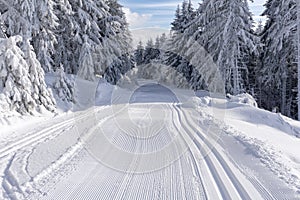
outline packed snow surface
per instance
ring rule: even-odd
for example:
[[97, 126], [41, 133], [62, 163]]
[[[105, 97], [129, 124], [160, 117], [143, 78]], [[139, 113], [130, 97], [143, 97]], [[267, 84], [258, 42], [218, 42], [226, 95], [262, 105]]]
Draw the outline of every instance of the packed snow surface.
[[61, 112], [53, 116], [31, 117], [19, 118], [15, 125], [12, 118], [0, 124], [0, 178], [1, 184], [0, 199], [151, 199], [300, 199], [300, 141], [299, 137], [300, 123], [277, 114], [258, 109], [254, 100], [250, 95], [230, 96], [211, 94], [207, 92], [196, 92], [164, 86], [154, 81], [140, 80], [130, 86], [123, 88], [111, 85], [102, 80], [94, 83], [77, 79], [76, 84], [76, 95], [78, 99], [71, 112]]

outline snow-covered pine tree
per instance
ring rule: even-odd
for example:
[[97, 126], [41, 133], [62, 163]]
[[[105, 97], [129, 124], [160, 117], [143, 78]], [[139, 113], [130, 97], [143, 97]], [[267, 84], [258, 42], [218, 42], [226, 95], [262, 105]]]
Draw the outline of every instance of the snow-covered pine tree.
[[147, 64], [151, 62], [151, 61], [154, 57], [154, 47], [153, 40], [151, 39], [149, 39], [145, 47], [144, 56], [144, 64]]
[[77, 74], [77, 75], [83, 79], [91, 81], [94, 81], [95, 79], [95, 66], [93, 57], [92, 53], [93, 51], [93, 47], [89, 44], [88, 37], [89, 36], [84, 36], [84, 39], [85, 41], [80, 52], [79, 61], [78, 59], [79, 65], [79, 70]]
[[121, 72], [119, 69], [120, 68], [115, 67], [114, 65], [110, 65], [109, 67], [105, 69], [104, 77], [106, 81], [110, 83], [115, 85], [116, 83], [117, 85], [118, 80], [122, 77]]
[[24, 55], [22, 51], [16, 44], [22, 40], [21, 36], [15, 36], [8, 39], [1, 39], [0, 47], [0, 69], [1, 89], [0, 93], [4, 94], [4, 98], [1, 100], [5, 100], [10, 107], [5, 111], [14, 110], [22, 114], [28, 113], [32, 112], [35, 106], [34, 100], [31, 96], [31, 82], [29, 78], [28, 66], [24, 58]]
[[298, 120], [300, 120], [300, 1], [297, 1], [297, 35], [298, 39], [297, 41], [298, 55], [297, 62], [298, 60], [297, 79], [298, 79], [297, 86], [298, 87], [297, 90], [298, 94], [297, 95], [298, 99], [297, 97], [297, 102], [298, 110], [297, 108], [298, 114]]
[[54, 32], [58, 24], [56, 15], [54, 13], [54, 6], [55, 4], [53, 0], [30, 1], [28, 0], [20, 1], [22, 0], [15, 0], [11, 1], [7, 1], [4, 4], [6, 7], [5, 11], [1, 17], [1, 20], [7, 28], [6, 32], [8, 36], [21, 35], [25, 41], [30, 38], [37, 56], [43, 68], [46, 72], [52, 71], [53, 65], [53, 60], [52, 60], [54, 49], [54, 43], [56, 42], [56, 38]]
[[176, 10], [175, 17], [175, 18], [171, 24], [171, 30], [177, 32], [175, 31], [180, 31], [181, 29], [181, 12], [180, 5], [178, 5]]
[[1, 16], [0, 20], [6, 27], [6, 33], [8, 37], [11, 36], [19, 35], [23, 37], [30, 38], [32, 34], [32, 32], [34, 28], [33, 24], [36, 19], [35, 10], [35, 3], [34, 1], [24, 0], [13, 0], [11, 1], [2, 1], [2, 6], [4, 6], [4, 8], [2, 8], [3, 12]]
[[159, 59], [161, 55], [162, 51], [161, 47], [160, 38], [158, 35], [155, 40], [155, 42], [153, 52], [153, 59]]
[[160, 39], [160, 48], [164, 48], [164, 46], [167, 40], [167, 37], [165, 33], [164, 33], [160, 36], [159, 41]]
[[262, 34], [262, 41], [265, 46], [263, 60], [263, 67], [261, 71], [261, 76], [263, 87], [262, 106], [267, 109], [271, 110], [275, 107], [280, 107], [281, 113], [288, 116], [295, 118], [297, 117], [297, 110], [292, 107], [298, 107], [296, 102], [297, 96], [295, 88], [297, 88], [297, 77], [295, 76], [297, 73], [296, 67], [297, 59], [296, 51], [297, 53], [297, 37], [296, 33], [297, 25], [297, 17], [296, 0], [269, 0], [266, 4], [266, 9], [264, 13], [268, 18], [265, 28]]
[[[0, 20], [0, 34], [0, 38], [7, 38], [6, 33], [6, 27], [2, 21]], [[3, 11], [0, 10], [0, 19], [1, 19], [1, 16]]]
[[245, 91], [245, 84], [243, 78], [247, 76], [247, 64], [249, 61], [248, 55], [256, 50], [256, 43], [254, 42], [256, 38], [252, 30], [252, 23], [253, 25], [252, 15], [249, 10], [248, 5], [248, 1], [240, 0], [233, 0], [229, 1], [225, 0], [204, 0], [200, 8], [199, 15], [197, 19], [202, 24], [201, 31], [196, 32], [197, 35], [194, 35], [194, 39], [204, 46], [207, 51], [212, 55], [220, 70], [226, 85], [226, 91], [235, 94], [237, 94]]
[[[66, 61], [67, 60], [62, 60], [68, 63], [62, 63], [68, 72], [75, 74], [79, 71], [79, 60], [80, 56], [85, 49], [81, 47], [86, 43], [95, 49], [95, 46], [101, 46], [101, 39], [103, 38], [101, 29], [99, 26], [99, 21], [104, 18], [107, 14], [107, 10], [105, 10], [103, 1], [99, 0], [99, 1], [88, 0], [84, 1], [80, 0], [68, 0], [71, 8], [63, 6], [62, 4], [61, 8], [66, 9], [70, 13], [68, 17], [69, 18], [67, 22], [71, 23], [71, 26], [67, 24], [64, 25], [65, 30], [61, 33], [70, 35], [63, 35], [63, 39], [65, 43], [65, 48], [67, 48], [68, 55], [65, 57], [69, 57], [71, 53], [70, 59]], [[67, 38], [71, 41], [66, 42]], [[92, 59], [96, 59], [95, 58], [92, 54]], [[63, 15], [60, 17], [65, 18], [65, 16]], [[90, 52], [93, 54], [96, 52]]]
[[166, 51], [164, 54], [163, 59], [165, 64], [176, 69], [180, 73], [182, 73], [184, 77], [189, 81], [191, 77], [191, 67], [188, 63], [188, 59], [185, 59], [184, 55], [187, 49], [183, 48], [189, 39], [190, 35], [186, 31], [187, 28], [193, 24], [195, 16], [196, 15], [192, 6], [191, 1], [184, 0], [180, 8], [179, 6], [176, 12], [175, 18], [173, 23], [171, 23], [172, 27], [172, 36], [166, 43]]
[[[104, 19], [102, 25], [104, 31], [104, 37], [105, 45], [103, 45], [105, 54], [109, 51], [110, 62], [106, 62], [106, 65], [103, 65], [103, 67], [106, 67], [105, 74], [107, 81], [113, 80], [114, 85], [118, 81], [121, 76], [134, 67], [134, 60], [131, 55], [132, 51], [132, 47], [131, 45], [132, 41], [129, 29], [126, 20], [124, 12], [122, 11], [122, 7], [117, 0], [104, 1], [107, 3], [109, 9], [108, 10], [109, 15]], [[109, 74], [110, 71], [115, 73]]]
[[[52, 94], [47, 88], [44, 79], [44, 74], [32, 48], [28, 49], [29, 52], [24, 53], [18, 45], [18, 43], [22, 42], [22, 36], [12, 36], [12, 37], [2, 40], [0, 44], [1, 48], [0, 55], [0, 65], [1, 93], [5, 95], [7, 101], [10, 106], [10, 110], [15, 110], [21, 114], [30, 113], [34, 111], [39, 111], [43, 107], [53, 112], [55, 103], [53, 99]], [[23, 41], [23, 43], [27, 43], [29, 41]]]
[[[31, 95], [37, 105], [36, 108], [39, 112], [40, 107], [44, 107], [48, 110], [50, 111], [54, 111], [55, 109], [55, 105], [56, 103], [54, 99], [51, 91], [47, 86], [45, 82], [44, 72], [41, 66], [39, 61], [37, 60], [36, 55], [33, 48], [30, 44], [30, 40], [24, 41], [23, 42], [23, 46], [22, 50], [24, 53], [24, 57], [26, 62], [27, 62], [29, 70], [29, 78], [31, 82], [31, 88], [32, 86]], [[26, 47], [28, 48], [23, 48]]]
[[57, 76], [57, 78], [53, 86], [53, 87], [55, 90], [60, 99], [61, 99], [64, 101], [71, 102], [75, 103], [74, 90], [74, 82], [71, 81], [65, 74], [63, 66], [61, 65], [59, 69], [56, 70]]
[[55, 45], [57, 42], [57, 40], [55, 32], [59, 26], [57, 17], [55, 13], [55, 9], [56, 3], [52, 0], [40, 0], [36, 2], [36, 20], [33, 25], [35, 27], [32, 36], [33, 46], [37, 56], [37, 59], [40, 61], [41, 65], [45, 72], [53, 72], [55, 65], [53, 59], [55, 52]]
[[180, 28], [182, 34], [188, 26], [193, 23], [193, 19], [195, 18], [196, 12], [195, 14], [194, 9], [191, 0], [184, 0], [182, 4], [182, 10], [181, 8], [182, 13], [180, 17]]
[[138, 66], [142, 64], [143, 64], [144, 60], [144, 48], [142, 42], [140, 41], [137, 47], [137, 48], [134, 53], [135, 59], [135, 61]]
[[[22, 49], [22, 59], [25, 60], [26, 65], [23, 66], [23, 71], [27, 69], [28, 76], [27, 77], [30, 81], [30, 88], [31, 86], [30, 94], [34, 104], [29, 104], [32, 109], [26, 108], [26, 112], [31, 112], [33, 109], [39, 111], [43, 107], [51, 111], [54, 111], [55, 102], [51, 93], [47, 88], [44, 78], [44, 73], [39, 61], [36, 59], [36, 55], [33, 48], [30, 43], [34, 32], [36, 31], [39, 23], [38, 22], [36, 12], [37, 7], [36, 6], [35, 1], [23, 0], [25, 1], [16, 0], [8, 2], [5, 2], [6, 10], [1, 16], [1, 20], [7, 28], [6, 34], [14, 39], [8, 40], [12, 45], [16, 46], [17, 42], [19, 44], [18, 48]], [[24, 109], [17, 108], [21, 113], [25, 112]], [[13, 36], [18, 36], [16, 37], [11, 37]], [[23, 64], [25, 62], [20, 62]], [[29, 99], [28, 97], [25, 98]]]
[[57, 36], [57, 42], [55, 45], [56, 52], [54, 58], [55, 69], [59, 69], [62, 64], [66, 73], [70, 73], [76, 74], [75, 69], [77, 69], [77, 58], [74, 54], [75, 49], [74, 48], [77, 43], [75, 39], [75, 27], [78, 27], [78, 23], [74, 17], [74, 12], [72, 6], [68, 0], [57, 0], [56, 7], [56, 15], [59, 20], [59, 25], [56, 30]]

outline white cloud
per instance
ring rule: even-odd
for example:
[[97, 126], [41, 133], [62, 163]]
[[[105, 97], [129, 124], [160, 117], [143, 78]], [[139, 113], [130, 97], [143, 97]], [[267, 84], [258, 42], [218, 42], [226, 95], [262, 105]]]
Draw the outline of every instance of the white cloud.
[[142, 26], [144, 24], [152, 18], [152, 14], [140, 14], [136, 12], [132, 12], [129, 8], [123, 8], [123, 13], [124, 11], [128, 24], [129, 22], [130, 28], [134, 28]]

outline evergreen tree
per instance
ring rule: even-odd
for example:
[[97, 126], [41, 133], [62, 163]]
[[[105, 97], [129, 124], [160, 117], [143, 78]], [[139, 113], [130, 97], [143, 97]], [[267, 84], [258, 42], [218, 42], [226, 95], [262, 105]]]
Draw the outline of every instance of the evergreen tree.
[[244, 81], [248, 74], [247, 64], [249, 63], [250, 59], [249, 55], [256, 51], [257, 38], [255, 36], [252, 30], [253, 21], [249, 10], [247, 1], [239, 0], [233, 0], [229, 1], [223, 0], [204, 0], [200, 8], [200, 14], [197, 19], [203, 25], [201, 32], [196, 32], [197, 35], [194, 35], [194, 37], [213, 57], [219, 68], [225, 82], [226, 91], [235, 94], [245, 92], [245, 83]]
[[153, 54], [152, 59], [159, 59], [162, 52], [160, 40], [160, 38], [158, 35], [155, 40], [154, 48], [152, 54]]
[[5, 100], [7, 101], [10, 110], [15, 110], [21, 114], [28, 113], [32, 112], [35, 106], [34, 100], [31, 96], [31, 82], [29, 78], [28, 65], [24, 59], [24, 55], [22, 51], [16, 44], [22, 40], [20, 36], [12, 37], [6, 40], [1, 40], [0, 46], [1, 46], [0, 60], [1, 90], [0, 92], [5, 95]]
[[47, 87], [46, 83], [45, 82], [44, 72], [41, 66], [39, 61], [37, 59], [36, 55], [34, 51], [33, 46], [30, 45], [29, 40], [28, 40], [23, 42], [23, 43], [27, 43], [27, 45], [29, 48], [27, 51], [23, 49], [24, 55], [29, 68], [29, 77], [31, 82], [32, 88], [32, 90], [31, 95], [38, 106], [42, 106], [46, 108], [46, 109], [50, 111], [54, 111], [55, 100], [54, 99], [52, 93]]
[[154, 55], [154, 47], [153, 40], [152, 39], [148, 40], [148, 41], [145, 48], [144, 57], [144, 63], [147, 64], [151, 62], [152, 59], [153, 61]]
[[94, 69], [95, 67], [93, 58], [92, 53], [93, 50], [91, 45], [89, 44], [88, 40], [88, 36], [85, 36], [84, 39], [85, 41], [80, 51], [79, 64], [79, 71], [77, 75], [83, 79], [91, 81], [94, 81], [95, 79], [95, 71]]
[[67, 77], [65, 73], [62, 64], [61, 67], [56, 71], [57, 77], [57, 78], [53, 86], [56, 92], [60, 99], [61, 99], [64, 101], [71, 102], [75, 103], [74, 90], [74, 82], [73, 82]]
[[191, 67], [188, 62], [184, 55], [187, 49], [184, 47], [188, 40], [191, 35], [185, 31], [193, 24], [196, 15], [192, 6], [191, 0], [188, 2], [184, 0], [181, 6], [177, 9], [174, 21], [172, 24], [174, 28], [172, 28], [172, 36], [169, 41], [167, 41], [166, 47], [166, 51], [163, 58], [165, 64], [176, 69], [180, 73], [182, 73], [184, 77], [190, 80], [191, 76]]
[[[52, 96], [52, 94], [48, 89], [45, 83], [44, 78], [44, 74], [42, 69], [39, 63], [31, 46], [28, 44], [26, 45], [30, 47], [26, 53], [16, 44], [22, 41], [22, 36], [15, 36], [1, 41], [1, 48], [0, 61], [1, 59], [0, 74], [1, 85], [2, 91], [0, 91], [5, 95], [11, 110], [15, 110], [22, 114], [27, 113], [31, 113], [36, 110], [39, 111], [43, 107], [50, 111], [54, 111], [55, 102]], [[23, 43], [28, 43], [28, 39], [27, 41], [23, 41]]]
[[181, 27], [180, 29], [181, 22], [181, 18], [180, 20], [181, 16], [181, 10], [179, 5], [178, 5], [176, 10], [175, 17], [174, 21], [171, 23], [171, 30], [177, 32], [175, 31], [180, 31]]
[[24, 41], [30, 39], [34, 47], [38, 59], [42, 65], [43, 69], [47, 72], [52, 70], [53, 66], [53, 61], [52, 59], [54, 51], [54, 43], [56, 42], [56, 38], [54, 32], [55, 28], [58, 24], [57, 19], [54, 13], [54, 3], [52, 0], [32, 1], [27, 0], [23, 1], [17, 0], [12, 1], [8, 2], [3, 6], [6, 6], [5, 12], [3, 14], [0, 21], [7, 27], [6, 34], [9, 36], [21, 35], [24, 39]]
[[[85, 48], [81, 47], [86, 43], [93, 48], [97, 46], [101, 45], [102, 31], [100, 27], [99, 20], [103, 19], [107, 14], [107, 10], [103, 9], [102, 1], [96, 1], [88, 0], [84, 1], [80, 0], [74, 0], [69, 2], [71, 6], [71, 11], [70, 19], [72, 26], [68, 26], [71, 30], [64, 31], [68, 34], [71, 33], [71, 35], [66, 35], [63, 39], [66, 41], [64, 38], [71, 38], [70, 44], [66, 43], [66, 48], [71, 48], [66, 51], [71, 53], [71, 59], [67, 60], [68, 63], [63, 63], [64, 67], [68, 69], [65, 70], [72, 72], [70, 73], [76, 74], [80, 70], [79, 61], [80, 55], [84, 54]], [[63, 6], [61, 7], [69, 10], [70, 8]], [[66, 18], [63, 14], [61, 17]], [[95, 59], [93, 55], [91, 59]], [[96, 52], [90, 52], [93, 54]]]
[[[1, 22], [1, 20], [0, 21], [0, 38], [7, 38], [6, 33], [6, 28], [3, 22]], [[1, 15], [3, 14], [1, 14], [2, 12], [1, 10], [0, 12], [0, 19], [1, 19]]]
[[74, 74], [76, 73], [78, 56], [74, 54], [77, 42], [78, 36], [75, 41], [75, 27], [79, 26], [77, 22], [74, 17], [74, 11], [71, 4], [70, 4], [69, 0], [57, 0], [56, 9], [57, 16], [59, 20], [59, 24], [56, 31], [57, 35], [57, 42], [55, 45], [56, 52], [54, 56], [55, 68], [60, 70], [60, 66], [63, 65], [65, 72], [69, 73]]
[[[131, 55], [132, 47], [131, 45], [132, 41], [127, 22], [125, 16], [124, 12], [122, 11], [122, 7], [117, 0], [113, 0], [111, 1], [106, 1], [107, 5], [108, 5], [109, 9], [108, 8], [109, 15], [103, 22], [105, 33], [106, 45], [102, 45], [105, 47], [105, 52], [110, 52], [110, 60], [107, 64], [109, 69], [105, 71], [105, 77], [111, 77], [107, 79], [108, 82], [113, 81], [111, 83], [115, 84], [118, 79], [129, 70], [134, 67], [134, 60]], [[113, 74], [106, 74], [111, 71]]]
[[159, 41], [160, 39], [160, 48], [164, 48], [163, 47], [167, 41], [167, 37], [165, 33], [164, 33], [160, 36]]
[[[266, 9], [264, 13], [268, 18], [266, 26], [262, 34], [262, 41], [265, 46], [263, 57], [263, 66], [261, 70], [261, 79], [263, 84], [262, 106], [270, 110], [276, 107], [280, 107], [281, 114], [296, 118], [297, 112], [293, 107], [297, 107], [296, 99], [298, 95], [294, 92], [297, 87], [297, 77], [294, 76], [297, 74], [297, 69], [296, 65], [297, 61], [297, 45], [295, 45], [295, 41], [297, 41], [296, 30], [296, 21], [297, 17], [296, 10], [296, 1], [290, 0], [286, 0], [282, 1], [278, 0], [269, 0], [266, 4]], [[272, 99], [268, 102], [268, 98]]]
[[142, 42], [140, 41], [137, 47], [137, 49], [136, 49], [134, 54], [135, 58], [135, 62], [136, 62], [138, 66], [144, 63], [144, 48]]
[[53, 57], [55, 53], [55, 45], [57, 42], [57, 38], [55, 32], [58, 26], [58, 19], [55, 13], [55, 4], [53, 0], [41, 0], [36, 2], [36, 15], [38, 22], [36, 20], [34, 23], [35, 29], [32, 35], [33, 46], [36, 53], [37, 54], [37, 58], [40, 62], [45, 72], [52, 72], [54, 71], [53, 67], [55, 67], [54, 64]]

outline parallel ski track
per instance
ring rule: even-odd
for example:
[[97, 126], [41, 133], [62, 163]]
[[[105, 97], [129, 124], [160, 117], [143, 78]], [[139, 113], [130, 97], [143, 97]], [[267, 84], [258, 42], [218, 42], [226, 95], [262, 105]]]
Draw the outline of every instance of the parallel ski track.
[[[44, 140], [53, 138], [57, 137], [60, 133], [62, 133], [60, 130], [64, 128], [71, 128], [72, 125], [78, 120], [84, 119], [91, 115], [90, 111], [91, 110], [87, 111], [83, 114], [75, 117], [71, 119], [58, 123], [52, 126], [46, 128], [40, 131], [34, 133], [18, 140], [8, 145], [1, 149], [0, 150], [0, 159], [5, 157], [9, 155], [10, 154], [14, 153], [21, 149], [28, 146], [37, 144]], [[95, 110], [95, 112], [98, 112], [106, 108], [104, 107], [99, 108]]]
[[[204, 133], [200, 131], [192, 118], [182, 109], [178, 109], [177, 106], [172, 106], [179, 112], [178, 116], [180, 117], [181, 125], [186, 131], [190, 138], [196, 138], [192, 140], [198, 148], [202, 155], [205, 161], [208, 166], [221, 194], [223, 199], [232, 199], [232, 191], [229, 192], [227, 182], [225, 179], [224, 174], [234, 186], [234, 188], [237, 192], [240, 198], [244, 200], [251, 200], [251, 198], [243, 186], [239, 181], [232, 171], [229, 166], [218, 151], [207, 138]], [[199, 140], [203, 142], [201, 144]], [[208, 152], [211, 151], [211, 153]]]
[[[252, 199], [227, 162], [219, 151], [219, 149], [214, 147], [209, 136], [201, 131], [198, 124], [188, 111], [174, 103], [168, 105], [170, 113], [172, 117], [166, 129], [175, 128], [175, 130], [186, 143], [192, 143], [195, 148], [188, 147], [187, 151], [175, 162], [163, 169], [145, 174], [137, 174], [131, 173], [139, 166], [140, 162], [137, 156], [133, 156], [129, 166], [127, 172], [116, 172], [110, 173], [114, 170], [100, 164], [96, 165], [88, 173], [83, 179], [83, 183], [79, 184], [74, 188], [69, 191], [60, 191], [72, 199], [175, 199], [208, 199], [212, 197], [210, 193], [214, 188], [207, 188], [208, 181], [214, 186], [216, 193], [214, 197], [219, 197], [219, 199], [239, 199], [248, 200]], [[0, 157], [8, 154], [12, 152], [14, 148], [20, 149], [37, 141], [44, 139], [52, 133], [72, 123], [75, 119], [72, 119], [48, 128], [40, 133], [42, 136], [33, 137], [22, 142], [26, 143], [20, 147], [20, 141], [12, 145], [4, 150], [0, 151]], [[134, 145], [131, 147], [126, 147], [137, 153], [143, 152], [143, 148], [150, 149], [157, 149], [149, 146], [157, 144], [152, 142], [146, 143], [128, 143], [128, 140], [117, 135], [115, 139], [119, 139], [118, 144]], [[87, 139], [95, 133], [99, 125], [98, 123], [82, 136]], [[268, 193], [265, 189], [255, 187], [255, 181], [250, 181], [256, 189], [260, 193]], [[268, 199], [275, 199], [269, 194], [262, 194], [262, 196]], [[89, 115], [88, 113], [76, 119], [83, 119]], [[109, 149], [106, 149], [107, 156], [111, 156]], [[106, 123], [113, 115], [106, 117]], [[206, 167], [204, 172], [203, 170], [202, 161]], [[63, 197], [63, 194], [57, 194], [58, 196]], [[208, 176], [211, 180], [205, 180]], [[144, 135], [140, 131], [138, 134]], [[200, 156], [203, 160], [199, 159]]]
[[[210, 150], [221, 164], [222, 164], [224, 169], [229, 176], [232, 181], [242, 199], [244, 199], [251, 198], [249, 193], [247, 192], [238, 179], [234, 174], [230, 167], [224, 159], [220, 152], [219, 153], [218, 148], [214, 148], [213, 144], [210, 142], [209, 135], [205, 134], [197, 128], [200, 124], [196, 120], [196, 123], [191, 117], [186, 121], [189, 121], [197, 132], [197, 136], [208, 146]], [[252, 185], [259, 194], [260, 195], [262, 199], [273, 200], [282, 199], [286, 199], [288, 198], [284, 198], [284, 194], [280, 193], [280, 191], [273, 191], [272, 194], [267, 189], [257, 178], [258, 177], [252, 176], [253, 175], [247, 173], [243, 170], [232, 160], [233, 164], [245, 177]]]
[[[11, 155], [15, 155], [18, 151], [29, 148], [32, 149], [37, 145], [41, 143], [55, 138], [62, 134], [67, 130], [75, 126], [74, 122], [81, 120], [86, 120], [90, 115], [95, 115], [107, 107], [102, 107], [100, 108], [93, 108], [93, 112], [91, 114], [91, 109], [78, 116], [74, 116], [73, 118], [46, 128], [43, 130], [30, 135], [29, 137], [23, 138], [17, 141], [12, 143], [0, 151], [0, 160], [5, 160]], [[83, 136], [79, 139], [77, 143], [69, 147], [66, 152], [65, 152], [55, 161], [45, 168], [38, 174], [34, 177], [31, 178], [33, 182], [27, 183], [34, 188], [35, 182], [47, 177], [57, 170], [70, 160], [81, 151], [84, 147], [84, 141], [91, 135], [83, 134]], [[114, 116], [114, 113], [100, 120], [97, 125], [100, 124]]]
[[[198, 182], [193, 184], [194, 188], [198, 183], [198, 193], [200, 193], [195, 195], [198, 195], [194, 198], [199, 199], [208, 199], [208, 197], [205, 190], [201, 173], [195, 156], [190, 147], [187, 148], [188, 152], [185, 152], [179, 160], [180, 161], [186, 156], [191, 156], [189, 161], [191, 162], [189, 167], [193, 169], [192, 170], [196, 179], [196, 182]], [[187, 142], [186, 140], [182, 134], [180, 127], [182, 127], [178, 110], [174, 107], [176, 107], [176, 104], [172, 104], [172, 107], [170, 104], [170, 108], [173, 112], [173, 125], [176, 129], [178, 134], [179, 134], [183, 141], [185, 141], [185, 142], [187, 146]], [[186, 199], [191, 199], [193, 194], [189, 194], [189, 196], [185, 196]], [[192, 177], [188, 177], [186, 178], [190, 178]], [[175, 118], [174, 116], [175, 114]]]

